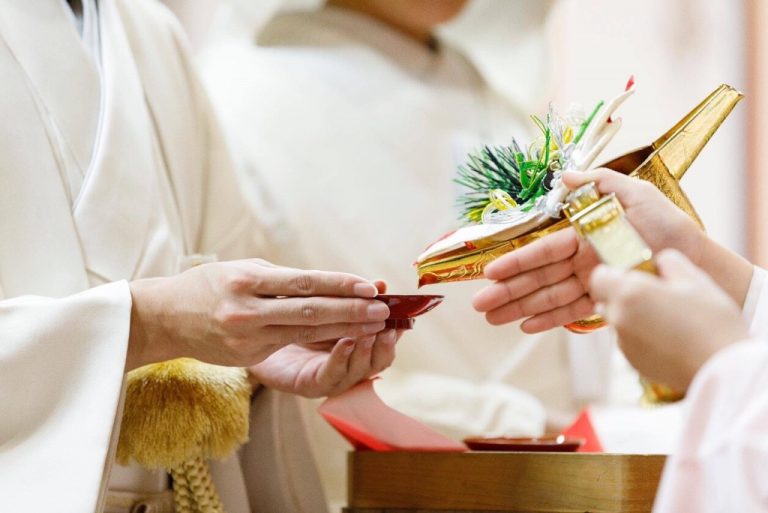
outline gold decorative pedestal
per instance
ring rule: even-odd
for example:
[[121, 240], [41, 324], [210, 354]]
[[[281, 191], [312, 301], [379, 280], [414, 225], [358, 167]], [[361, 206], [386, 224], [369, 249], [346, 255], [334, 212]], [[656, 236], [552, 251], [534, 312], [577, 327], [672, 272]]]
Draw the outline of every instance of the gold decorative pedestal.
[[345, 513], [642, 513], [650, 513], [666, 456], [576, 453], [518, 453], [484, 452], [450, 453], [428, 452], [354, 452], [349, 454], [349, 501]]

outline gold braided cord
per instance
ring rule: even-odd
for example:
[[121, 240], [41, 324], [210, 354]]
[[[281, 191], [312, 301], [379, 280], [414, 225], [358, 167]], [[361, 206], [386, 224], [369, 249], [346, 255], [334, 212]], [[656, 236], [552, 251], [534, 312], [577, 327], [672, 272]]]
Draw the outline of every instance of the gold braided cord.
[[173, 481], [173, 486], [175, 509], [175, 513], [225, 513], [218, 493], [212, 480], [211, 472], [208, 463], [201, 457], [194, 457], [178, 465], [170, 470]]

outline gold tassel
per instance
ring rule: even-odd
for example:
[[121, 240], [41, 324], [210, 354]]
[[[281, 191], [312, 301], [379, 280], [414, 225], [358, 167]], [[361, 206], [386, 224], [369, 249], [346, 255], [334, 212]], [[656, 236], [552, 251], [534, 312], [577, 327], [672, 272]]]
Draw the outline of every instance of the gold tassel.
[[185, 358], [149, 365], [132, 371], [127, 375], [126, 398], [116, 460], [121, 464], [126, 464], [132, 460], [148, 468], [164, 468], [172, 474], [177, 513], [224, 513], [219, 496], [211, 479], [210, 470], [206, 460], [210, 458], [224, 458], [236, 450], [238, 446], [247, 441], [251, 387], [244, 369], [215, 366]]

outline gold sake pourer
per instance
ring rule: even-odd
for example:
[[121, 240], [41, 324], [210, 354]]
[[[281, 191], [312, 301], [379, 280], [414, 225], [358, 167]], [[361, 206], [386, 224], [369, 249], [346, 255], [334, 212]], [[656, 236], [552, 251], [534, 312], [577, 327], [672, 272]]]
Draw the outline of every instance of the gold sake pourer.
[[[648, 181], [656, 186], [673, 202], [690, 216], [701, 226], [701, 221], [680, 185], [679, 181], [703, 148], [744, 95], [729, 85], [721, 85], [673, 127], [650, 145], [620, 156], [600, 166]], [[568, 219], [553, 219], [527, 232], [506, 240], [491, 238], [476, 240], [466, 246], [433, 257], [417, 263], [419, 286], [452, 281], [462, 281], [482, 278], [485, 266], [499, 256], [524, 246], [549, 234], [569, 226]], [[601, 327], [604, 323], [589, 319], [567, 326], [574, 331], [585, 332]]]
[[724, 84], [719, 87], [671, 129], [649, 146], [644, 147], [623, 155], [600, 166], [648, 181], [657, 187], [672, 201], [703, 227], [701, 220], [686, 195], [681, 188], [679, 182], [703, 148], [744, 95], [729, 85]]
[[[600, 166], [648, 181], [657, 187], [677, 206], [689, 215], [703, 230], [703, 224], [687, 196], [681, 188], [679, 181], [715, 132], [744, 95], [732, 87], [724, 84], [719, 87], [671, 129], [650, 145], [623, 155]], [[597, 315], [565, 326], [570, 330], [579, 333], [586, 333], [604, 326], [605, 322]], [[564, 211], [567, 217], [578, 207], [580, 201], [587, 201], [582, 198], [567, 206]]]
[[[721, 85], [667, 132], [650, 145], [620, 156], [600, 166], [648, 181], [656, 186], [675, 204], [689, 215], [701, 226], [701, 221], [690, 201], [679, 185], [679, 181], [703, 148], [744, 95], [729, 85]], [[490, 238], [473, 241], [463, 247], [433, 257], [418, 263], [419, 286], [444, 282], [469, 280], [482, 278], [485, 266], [498, 257], [571, 225], [568, 219], [553, 219], [527, 232], [506, 240]], [[574, 332], [589, 332], [606, 324], [598, 317], [593, 317], [566, 326]]]

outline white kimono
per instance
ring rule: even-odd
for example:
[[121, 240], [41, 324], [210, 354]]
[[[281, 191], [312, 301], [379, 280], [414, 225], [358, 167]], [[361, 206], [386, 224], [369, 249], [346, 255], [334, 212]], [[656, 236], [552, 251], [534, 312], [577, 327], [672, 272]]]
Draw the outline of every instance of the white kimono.
[[768, 512], [768, 386], [768, 272], [756, 267], [744, 309], [745, 317], [750, 321], [752, 339], [728, 347], [715, 354], [697, 374], [689, 390], [686, 407], [688, 411], [684, 429], [675, 453], [667, 463], [653, 513], [729, 513], [733, 512], [748, 513]]
[[[0, 510], [11, 511], [83, 513], [103, 510], [121, 411], [121, 394], [132, 301], [126, 279], [176, 274], [196, 254], [217, 255], [219, 259], [254, 256], [270, 257], [264, 231], [241, 200], [228, 152], [187, 56], [185, 44], [171, 14], [152, 0], [100, 0], [98, 19], [100, 42], [87, 50], [77, 31], [71, 11], [63, 0], [8, 1], [0, 1], [0, 68], [3, 91], [0, 102], [0, 332]], [[251, 440], [240, 455], [218, 469], [228, 476], [220, 485], [228, 513], [255, 511], [324, 511], [293, 398], [265, 391], [254, 400]], [[165, 475], [121, 467], [113, 487], [135, 493], [160, 492], [168, 487]], [[129, 511], [113, 505], [111, 511]]]
[[[370, 17], [329, 6], [314, 12], [282, 13], [257, 30], [262, 20], [255, 2], [239, 0], [231, 17], [214, 28], [213, 42], [201, 55], [204, 78], [224, 124], [246, 160], [244, 182], [262, 220], [284, 236], [279, 242], [297, 259], [292, 264], [337, 268], [387, 280], [392, 293], [414, 292], [417, 278], [411, 263], [426, 245], [459, 224], [455, 200], [460, 189], [451, 181], [467, 153], [484, 143], [507, 143], [513, 134], [525, 140], [532, 125], [526, 114], [546, 110], [547, 56], [544, 26], [548, 1], [473, 1], [457, 24], [440, 28], [441, 51], [435, 52]], [[458, 439], [471, 434], [496, 433], [531, 435], [544, 431], [545, 414], [553, 429], [569, 422], [586, 402], [606, 398], [614, 346], [608, 333], [570, 337], [563, 329], [526, 337], [516, 326], [492, 327], [471, 306], [471, 296], [483, 282], [431, 286], [421, 292], [447, 295], [444, 304], [420, 320], [398, 345], [397, 360], [376, 387], [388, 404]], [[327, 488], [338, 502], [344, 497], [344, 444], [319, 421], [312, 430]], [[640, 397], [636, 374], [629, 372], [632, 389], [625, 397], [630, 403]]]

